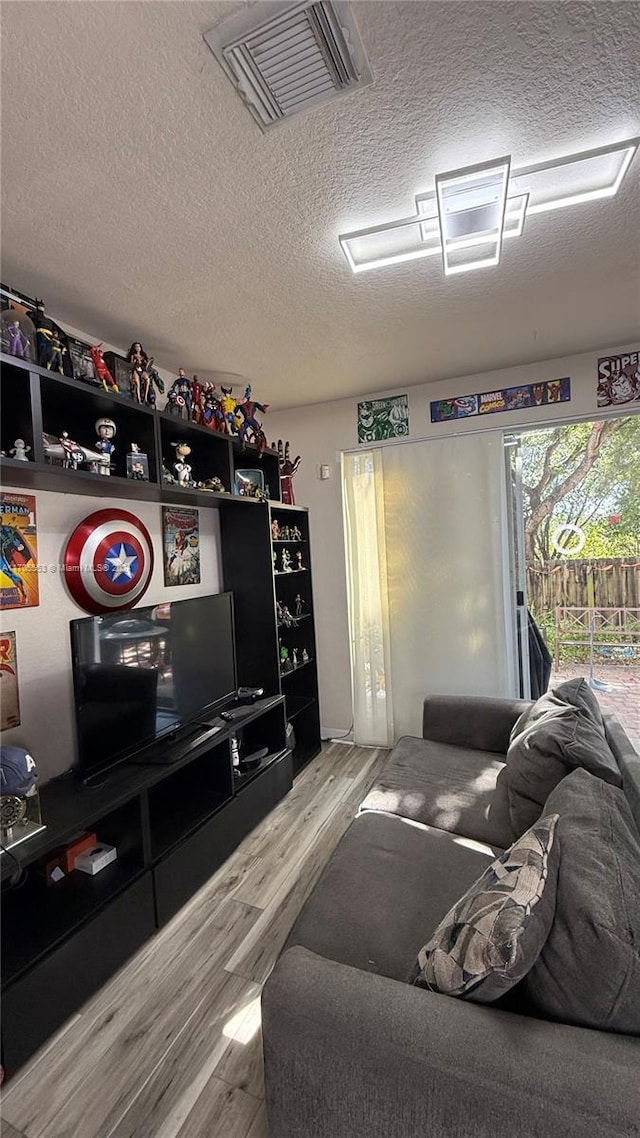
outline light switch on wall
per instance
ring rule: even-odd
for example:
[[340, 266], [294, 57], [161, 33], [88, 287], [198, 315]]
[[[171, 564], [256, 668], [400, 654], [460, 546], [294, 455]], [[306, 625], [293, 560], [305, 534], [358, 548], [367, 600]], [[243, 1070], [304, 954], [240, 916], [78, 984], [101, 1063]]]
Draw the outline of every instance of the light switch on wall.
[[318, 468], [318, 476], [321, 480], [325, 480], [329, 478], [331, 473], [329, 464], [321, 464]]

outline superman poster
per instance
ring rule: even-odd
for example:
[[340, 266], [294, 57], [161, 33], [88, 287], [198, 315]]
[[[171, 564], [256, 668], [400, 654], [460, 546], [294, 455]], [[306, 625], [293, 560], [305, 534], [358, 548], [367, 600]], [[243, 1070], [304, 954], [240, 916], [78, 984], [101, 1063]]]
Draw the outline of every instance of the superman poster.
[[640, 351], [636, 350], [626, 354], [609, 356], [599, 358], [597, 362], [598, 374], [597, 399], [598, 407], [606, 407], [632, 403], [640, 403]]
[[1, 610], [39, 606], [36, 512], [36, 497], [7, 490], [0, 495], [0, 606]]

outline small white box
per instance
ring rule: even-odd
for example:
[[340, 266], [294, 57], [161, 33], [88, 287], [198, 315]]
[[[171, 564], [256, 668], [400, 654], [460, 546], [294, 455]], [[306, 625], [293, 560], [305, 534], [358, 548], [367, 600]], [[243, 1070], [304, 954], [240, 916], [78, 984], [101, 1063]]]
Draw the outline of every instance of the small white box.
[[86, 874], [95, 875], [117, 858], [117, 851], [115, 847], [103, 843], [99, 843], [90, 849], [83, 852], [76, 857], [75, 862], [75, 868]]

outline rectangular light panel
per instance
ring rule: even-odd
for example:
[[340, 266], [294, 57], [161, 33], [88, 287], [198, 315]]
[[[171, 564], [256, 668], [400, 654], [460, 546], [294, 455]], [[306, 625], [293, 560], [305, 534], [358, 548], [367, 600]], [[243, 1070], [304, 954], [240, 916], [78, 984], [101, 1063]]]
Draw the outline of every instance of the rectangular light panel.
[[[499, 264], [501, 248], [511, 159], [507, 156], [489, 163], [436, 175], [436, 192], [445, 276]], [[460, 255], [462, 249], [475, 249], [476, 256]]]

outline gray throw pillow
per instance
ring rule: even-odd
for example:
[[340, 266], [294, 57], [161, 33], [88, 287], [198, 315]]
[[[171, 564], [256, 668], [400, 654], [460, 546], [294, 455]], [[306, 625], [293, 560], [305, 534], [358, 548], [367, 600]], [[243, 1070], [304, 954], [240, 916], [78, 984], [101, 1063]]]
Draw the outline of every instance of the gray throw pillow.
[[564, 702], [584, 711], [604, 733], [604, 724], [601, 709], [596, 696], [584, 677], [577, 677], [553, 686], [551, 693]]
[[537, 959], [553, 921], [559, 856], [553, 841], [558, 815], [548, 814], [491, 864], [441, 921], [428, 942], [420, 951], [410, 982], [437, 992], [485, 1003], [496, 1001], [524, 977]]
[[506, 758], [509, 811], [513, 834], [517, 837], [532, 825], [541, 814], [550, 793], [570, 771], [580, 766], [615, 786], [621, 786], [621, 773], [605, 738], [603, 728], [595, 723], [588, 712], [565, 702], [552, 692], [547, 692], [520, 716], [513, 729]]
[[581, 1026], [640, 1035], [640, 835], [623, 792], [580, 770], [574, 771], [553, 791], [544, 809], [560, 815], [555, 838], [560, 854], [555, 919], [538, 959], [525, 978], [521, 990], [535, 1014]]

